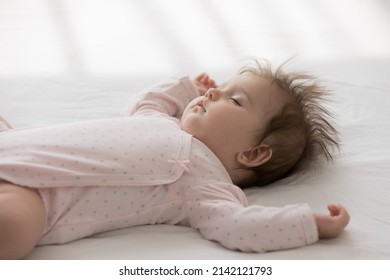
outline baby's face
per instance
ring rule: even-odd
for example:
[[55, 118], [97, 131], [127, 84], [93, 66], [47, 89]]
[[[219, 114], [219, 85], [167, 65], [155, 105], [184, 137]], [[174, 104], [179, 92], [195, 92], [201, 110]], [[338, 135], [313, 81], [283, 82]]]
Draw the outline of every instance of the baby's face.
[[243, 148], [254, 147], [258, 145], [260, 141], [260, 137], [265, 130], [272, 116], [276, 114], [281, 105], [280, 95], [269, 79], [263, 78], [251, 73], [245, 73], [236, 76], [219, 87], [210, 89], [204, 95], [193, 100], [186, 108], [181, 119], [182, 129], [191, 134], [196, 138], [201, 141], [217, 154], [224, 151], [238, 152]]

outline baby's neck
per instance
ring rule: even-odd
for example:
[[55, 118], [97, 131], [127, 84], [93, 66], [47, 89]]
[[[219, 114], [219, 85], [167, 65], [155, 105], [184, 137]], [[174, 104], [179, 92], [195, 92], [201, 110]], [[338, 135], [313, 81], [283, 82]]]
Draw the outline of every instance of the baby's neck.
[[218, 151], [214, 151], [211, 149], [213, 152], [221, 162], [223, 166], [224, 166], [230, 177], [232, 181], [235, 185], [240, 185], [241, 182], [245, 181], [251, 176], [252, 172], [252, 171], [246, 168], [245, 168], [236, 160], [237, 156], [226, 151], [225, 152], [217, 150]]

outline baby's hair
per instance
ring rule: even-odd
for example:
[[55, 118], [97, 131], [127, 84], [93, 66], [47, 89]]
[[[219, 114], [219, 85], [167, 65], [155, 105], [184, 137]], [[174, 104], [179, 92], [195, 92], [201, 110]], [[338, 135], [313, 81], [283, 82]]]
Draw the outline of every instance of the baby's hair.
[[321, 85], [316, 77], [306, 74], [294, 72], [286, 73], [283, 69], [288, 61], [284, 63], [274, 71], [268, 61], [260, 59], [254, 59], [255, 63], [244, 67], [239, 72], [239, 74], [249, 72], [270, 80], [271, 86], [275, 86], [286, 95], [285, 101], [279, 113], [274, 116], [269, 123], [267, 130], [263, 133], [261, 142], [269, 145], [272, 149], [272, 157], [265, 163], [252, 169], [255, 173], [255, 176], [239, 185], [243, 187], [252, 186], [262, 186], [268, 184], [285, 177], [302, 169], [312, 162], [324, 158], [328, 162], [334, 161], [332, 153], [335, 149], [339, 149], [339, 142], [338, 133], [333, 122], [333, 118], [330, 112], [323, 105], [329, 92]]

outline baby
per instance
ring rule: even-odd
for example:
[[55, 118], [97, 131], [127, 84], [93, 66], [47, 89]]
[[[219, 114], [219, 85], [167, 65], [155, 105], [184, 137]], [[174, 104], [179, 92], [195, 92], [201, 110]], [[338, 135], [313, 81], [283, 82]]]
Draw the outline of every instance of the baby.
[[126, 110], [127, 117], [94, 120], [28, 129], [0, 129], [0, 258], [7, 259], [23, 258], [37, 245], [65, 243], [105, 231], [146, 224], [171, 224], [189, 226], [198, 230], [207, 239], [216, 241], [229, 249], [257, 252], [286, 249], [311, 244], [322, 238], [337, 237], [349, 223], [349, 215], [343, 206], [332, 204], [328, 206], [329, 214], [313, 213], [307, 204], [296, 204], [278, 208], [249, 204], [241, 188], [265, 185], [295, 172], [309, 161], [322, 156], [331, 161], [331, 147], [338, 147], [336, 131], [328, 120], [329, 114], [320, 104], [324, 96], [323, 90], [309, 76], [284, 73], [280, 67], [274, 72], [266, 62], [257, 61], [256, 65], [245, 67], [229, 81], [219, 86], [206, 74], [201, 74], [193, 81], [186, 77], [176, 78], [137, 95]]

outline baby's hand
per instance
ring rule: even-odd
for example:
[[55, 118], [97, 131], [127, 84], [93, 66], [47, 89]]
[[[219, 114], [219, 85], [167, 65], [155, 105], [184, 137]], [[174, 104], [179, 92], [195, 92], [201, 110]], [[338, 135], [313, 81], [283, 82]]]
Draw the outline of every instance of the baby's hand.
[[350, 217], [347, 211], [343, 206], [334, 204], [329, 204], [328, 208], [330, 215], [319, 213], [314, 213], [314, 217], [318, 228], [319, 238], [332, 238], [336, 237], [341, 234], [344, 229], [347, 225], [349, 223]]
[[217, 86], [214, 80], [210, 78], [208, 74], [206, 73], [202, 73], [196, 77], [194, 81], [198, 89], [200, 97], [201, 96], [203, 96], [206, 92], [208, 89], [217, 87]]

